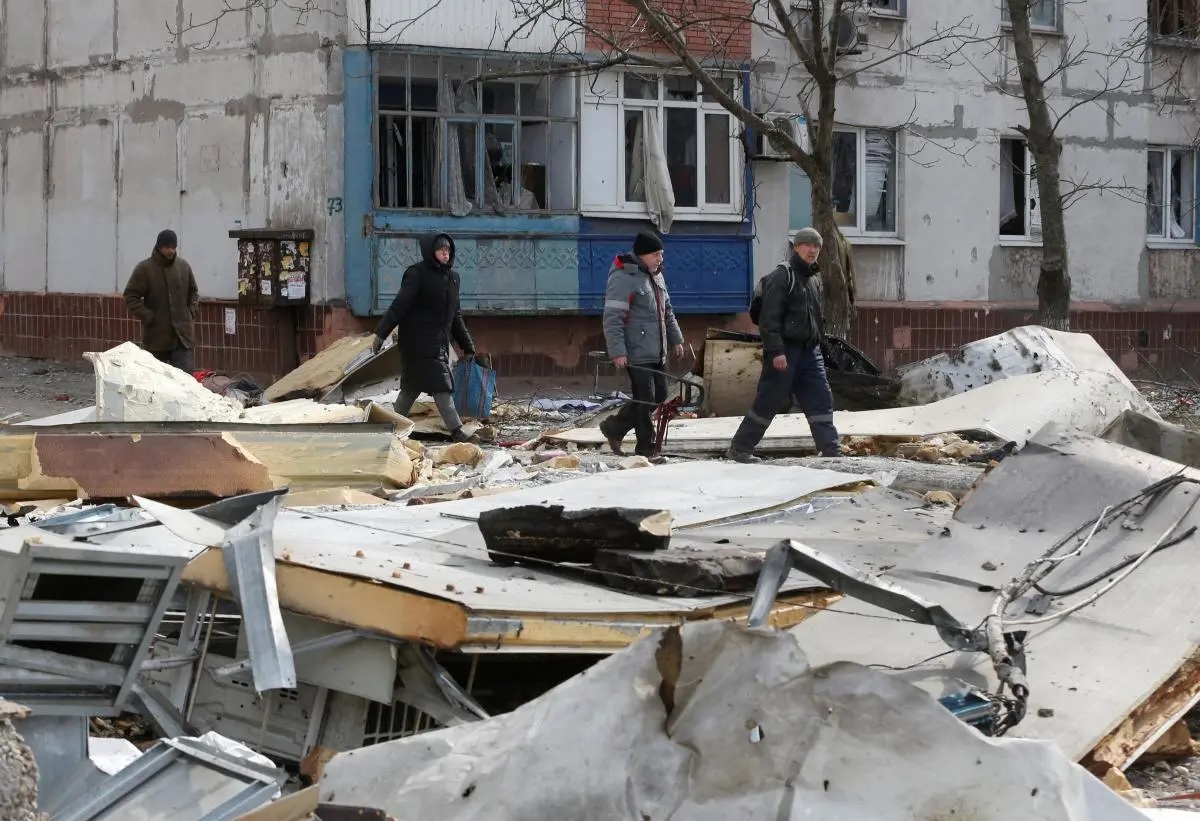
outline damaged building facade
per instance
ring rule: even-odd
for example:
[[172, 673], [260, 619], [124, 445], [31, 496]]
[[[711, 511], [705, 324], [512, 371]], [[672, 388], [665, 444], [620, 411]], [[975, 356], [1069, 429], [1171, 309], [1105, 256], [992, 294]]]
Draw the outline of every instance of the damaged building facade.
[[[472, 332], [506, 374], [587, 372], [589, 352], [603, 348], [597, 319], [611, 257], [651, 224], [656, 198], [669, 185], [675, 208], [665, 238], [673, 300], [689, 339], [700, 343], [705, 327], [739, 325], [754, 281], [782, 255], [788, 231], [810, 222], [809, 186], [799, 170], [776, 157], [686, 77], [614, 69], [582, 78], [554, 72], [544, 56], [599, 52], [599, 46], [545, 20], [522, 26], [509, 0], [471, 4], [349, 0], [305, 15], [283, 5], [222, 14], [220, 4], [181, 0], [167, 13], [136, 0], [68, 17], [63, 0], [28, 7], [4, 6], [0, 212], [0, 349], [17, 354], [69, 356], [138, 336], [116, 293], [162, 223], [177, 226], [203, 295], [200, 364], [227, 370], [279, 372], [346, 332], [369, 329], [398, 289], [404, 268], [417, 258], [416, 234], [436, 228], [454, 233]], [[838, 220], [855, 250], [859, 308], [851, 339], [886, 367], [1033, 321], [1040, 250], [1038, 197], [1019, 130], [1025, 113], [1019, 98], [994, 88], [1014, 71], [999, 4], [873, 0], [850, 19], [858, 42], [841, 64], [865, 68], [839, 87], [834, 192]], [[1182, 0], [1141, 3], [1038, 1], [1033, 12], [1037, 43], [1050, 65], [1071, 50], [1118, 51], [1149, 32], [1156, 61], [1084, 59], [1054, 77], [1052, 94], [1059, 111], [1122, 82], [1063, 120], [1063, 179], [1109, 190], [1085, 192], [1067, 210], [1076, 329], [1092, 332], [1123, 367], [1167, 366], [1179, 347], [1200, 349], [1195, 153], [1198, 121], [1162, 104], [1170, 88], [1156, 62], [1183, 61], [1175, 91], [1198, 84], [1187, 65], [1188, 44], [1170, 25]], [[303, 307], [253, 308], [239, 291], [237, 243], [227, 235], [240, 227], [313, 231]], [[795, 113], [801, 83], [788, 47], [748, 24], [722, 33], [726, 86], [759, 113]], [[1001, 36], [938, 65], [911, 55], [873, 65], [898, 43], [918, 43], [965, 15], [980, 36]], [[632, 23], [621, 2], [590, 0], [589, 19], [618, 30]], [[464, 79], [515, 69], [518, 76], [479, 84]]]

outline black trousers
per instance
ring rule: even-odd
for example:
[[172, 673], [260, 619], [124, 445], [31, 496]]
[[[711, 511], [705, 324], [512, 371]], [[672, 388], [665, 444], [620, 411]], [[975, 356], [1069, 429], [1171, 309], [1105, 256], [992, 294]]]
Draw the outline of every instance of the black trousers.
[[665, 401], [667, 393], [667, 381], [664, 362], [645, 364], [632, 364], [627, 369], [631, 384], [631, 395], [634, 401], [625, 405], [611, 417], [606, 429], [622, 439], [631, 430], [635, 431], [637, 443], [635, 453], [648, 457], [653, 455], [654, 427], [652, 416], [655, 406]]
[[150, 353], [158, 360], [173, 366], [190, 374], [194, 372], [194, 350], [180, 345], [176, 345], [171, 351], [151, 351]]
[[838, 451], [839, 436], [833, 423], [833, 401], [821, 351], [819, 346], [804, 348], [788, 345], [784, 350], [788, 363], [787, 370], [779, 371], [774, 368], [770, 357], [765, 355], [756, 397], [750, 410], [743, 419], [731, 443], [734, 450], [744, 453], [752, 453], [776, 415], [785, 411], [793, 396], [806, 416], [816, 448], [822, 454], [831, 455]]

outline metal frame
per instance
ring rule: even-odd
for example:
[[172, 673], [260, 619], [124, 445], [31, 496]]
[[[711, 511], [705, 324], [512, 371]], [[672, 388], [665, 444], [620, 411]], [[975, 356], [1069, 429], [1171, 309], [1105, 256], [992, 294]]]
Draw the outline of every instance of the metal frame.
[[220, 771], [232, 779], [246, 782], [243, 792], [195, 821], [233, 821], [243, 814], [270, 801], [283, 781], [283, 774], [276, 770], [267, 770], [191, 739], [182, 738], [162, 741], [127, 767], [109, 778], [77, 804], [63, 809], [56, 817], [56, 821], [89, 821], [102, 816], [126, 797], [142, 789], [148, 782], [174, 766], [197, 765]]
[[[31, 528], [19, 551], [0, 556], [0, 563], [9, 579], [0, 609], [0, 693], [9, 685], [65, 687], [62, 693], [37, 694], [23, 688], [10, 691], [24, 703], [35, 703], [43, 714], [93, 714], [118, 712], [127, 700], [188, 559], [179, 552], [149, 553], [96, 545], [69, 542]], [[56, 575], [103, 579], [125, 578], [142, 582], [134, 602], [27, 600], [38, 577]], [[51, 650], [28, 648], [11, 643], [36, 641], [112, 644], [129, 649], [117, 650], [108, 661], [97, 661]], [[57, 524], [71, 528], [85, 526], [86, 516], [68, 513], [66, 523], [59, 518]], [[123, 516], [116, 526], [130, 523]]]

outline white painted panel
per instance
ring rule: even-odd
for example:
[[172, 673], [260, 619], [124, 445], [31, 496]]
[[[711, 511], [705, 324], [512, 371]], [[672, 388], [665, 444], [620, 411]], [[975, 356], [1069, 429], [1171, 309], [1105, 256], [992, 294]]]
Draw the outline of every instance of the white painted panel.
[[[187, 22], [183, 35], [184, 44], [191, 50], [213, 50], [248, 45], [247, 26], [247, 15], [242, 11], [228, 11], [229, 8], [253, 7], [258, 4], [232, 4], [222, 0], [182, 0], [183, 18]], [[153, 4], [153, 10], [148, 10], [147, 14], [153, 16], [172, 15], [171, 23], [174, 27], [175, 4], [165, 4], [158, 0], [141, 0]]]
[[4, 38], [5, 64], [10, 67], [25, 66], [40, 66], [44, 64], [44, 29], [46, 13], [45, 3], [35, 2], [17, 2], [7, 4], [6, 10], [7, 16], [0, 28], [0, 37]]
[[328, 161], [325, 139], [325, 112], [317, 113], [311, 103], [276, 103], [271, 104], [268, 145], [269, 149], [268, 175], [269, 209], [271, 224], [276, 227], [299, 228], [315, 228], [318, 215], [323, 213], [326, 199], [326, 165]]
[[328, 132], [326, 142], [327, 161], [325, 170], [326, 186], [325, 210], [321, 217], [324, 221], [324, 242], [314, 244], [318, 258], [313, 266], [311, 296], [314, 301], [345, 298], [344, 256], [345, 236], [343, 213], [344, 199], [344, 121], [342, 105], [335, 105], [326, 109], [326, 120]]
[[590, 208], [615, 208], [619, 203], [619, 165], [622, 155], [620, 136], [622, 132], [617, 109], [615, 105], [584, 103], [581, 113], [581, 196], [582, 210], [586, 211]]
[[322, 53], [317, 51], [281, 54], [265, 57], [262, 61], [260, 95], [274, 99], [280, 97], [287, 98], [309, 97], [326, 94], [329, 73]]
[[111, 293], [118, 290], [116, 271], [116, 220], [115, 127], [110, 122], [83, 126], [56, 126], [52, 135], [52, 188], [49, 208], [48, 271], [48, 290], [61, 293]]
[[[50, 64], [54, 66], [73, 66], [88, 65], [95, 58], [111, 57], [113, 53], [114, 25], [114, 4], [103, 2], [60, 2], [46, 3], [50, 8], [49, 40]], [[21, 3], [10, 3], [9, 7], [16, 5], [28, 5]]]
[[186, 117], [182, 129], [182, 174], [180, 203], [180, 254], [187, 259], [193, 270], [201, 296], [205, 298], [236, 298], [236, 242], [227, 236], [235, 221], [243, 218], [245, 155], [245, 118], [241, 116], [210, 115]]
[[117, 286], [123, 287], [134, 266], [150, 255], [158, 232], [165, 228], [180, 229], [180, 200], [177, 164], [178, 154], [178, 124], [173, 120], [159, 120], [148, 123], [121, 123], [120, 182], [118, 197], [117, 251]]
[[3, 230], [4, 234], [3, 258], [0, 262], [4, 270], [4, 287], [12, 291], [40, 291], [46, 289], [46, 218], [44, 190], [44, 136], [40, 131], [8, 135], [6, 142], [6, 164], [4, 170]]
[[[371, 42], [405, 45], [521, 52], [527, 53], [574, 52], [580, 50], [581, 38], [574, 36], [571, 27], [554, 18], [565, 16], [579, 19], [577, 9], [563, 14], [543, 14], [533, 26], [524, 26], [525, 21], [514, 17], [512, 0], [453, 0], [449, 2], [431, 2], [427, 0], [376, 0], [372, 3]], [[355, 45], [366, 41], [361, 25], [352, 25], [349, 35]], [[571, 6], [582, 6], [582, 0], [567, 0]], [[507, 41], [520, 28], [520, 34]]]
[[125, 0], [120, 5], [117, 22], [117, 56], [122, 59], [162, 54], [174, 48], [174, 39], [168, 25], [174, 30], [177, 24], [176, 16], [177, 6], [156, 0]]

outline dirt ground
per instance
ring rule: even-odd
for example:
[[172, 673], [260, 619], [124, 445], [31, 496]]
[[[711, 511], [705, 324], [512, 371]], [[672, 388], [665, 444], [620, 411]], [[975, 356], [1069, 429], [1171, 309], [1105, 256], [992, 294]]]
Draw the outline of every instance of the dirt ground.
[[[93, 404], [95, 393], [93, 370], [89, 362], [81, 359], [77, 362], [55, 362], [7, 357], [0, 357], [0, 421], [14, 422], [54, 415]], [[7, 418], [14, 414], [21, 414], [17, 417]]]

